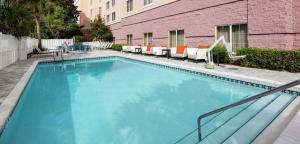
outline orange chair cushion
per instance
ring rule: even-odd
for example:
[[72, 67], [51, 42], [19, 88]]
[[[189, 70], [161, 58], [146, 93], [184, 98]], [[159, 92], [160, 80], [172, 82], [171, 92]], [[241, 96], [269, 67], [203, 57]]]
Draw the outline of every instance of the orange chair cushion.
[[176, 49], [176, 54], [183, 54], [185, 50], [187, 47], [188, 46], [177, 46]]
[[210, 47], [207, 45], [199, 45], [198, 48], [201, 49], [208, 49]]
[[152, 45], [147, 45], [147, 47], [146, 51], [151, 51]]

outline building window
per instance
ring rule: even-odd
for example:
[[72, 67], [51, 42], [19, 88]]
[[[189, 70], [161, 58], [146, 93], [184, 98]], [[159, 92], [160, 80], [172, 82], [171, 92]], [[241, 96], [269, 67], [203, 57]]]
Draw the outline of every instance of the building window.
[[144, 46], [146, 46], [150, 44], [152, 44], [153, 40], [153, 34], [151, 33], [144, 33]]
[[90, 13], [91, 17], [93, 17], [93, 10], [91, 8]]
[[185, 44], [184, 39], [185, 41], [184, 30], [172, 30], [174, 31], [170, 31], [169, 36], [169, 45], [170, 47], [174, 47], [178, 46], [183, 45]]
[[106, 8], [108, 11], [110, 3], [108, 0], [106, 3]]
[[248, 46], [248, 28], [247, 24], [237, 24], [237, 25], [219, 26], [217, 28], [217, 38], [224, 36], [225, 37], [225, 41], [232, 44], [232, 49], [234, 52], [239, 48], [247, 48]]
[[109, 23], [110, 19], [110, 15], [107, 15], [106, 18], [106, 22]]
[[230, 26], [218, 26], [217, 29], [217, 39], [221, 37], [222, 36], [224, 36], [226, 42], [230, 42]]
[[116, 15], [114, 11], [112, 14], [112, 21], [115, 21], [116, 17]]
[[127, 35], [127, 45], [132, 45], [133, 44], [132, 41], [133, 36], [134, 35], [131, 34]]
[[133, 10], [133, 0], [127, 0], [127, 12], [129, 12]]
[[115, 0], [112, 0], [112, 7], [116, 6], [115, 5]]
[[144, 6], [151, 4], [153, 1], [151, 0], [144, 0]]

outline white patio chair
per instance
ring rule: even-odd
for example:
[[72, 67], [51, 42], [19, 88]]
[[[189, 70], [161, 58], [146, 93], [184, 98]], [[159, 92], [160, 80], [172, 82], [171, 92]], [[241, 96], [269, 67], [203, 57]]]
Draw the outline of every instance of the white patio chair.
[[153, 47], [152, 50], [152, 54], [158, 56], [162, 56], [166, 54], [167, 53], [162, 51], [165, 49], [167, 49], [167, 47]]
[[187, 53], [187, 46], [177, 46], [176, 48], [172, 47], [174, 48], [171, 48], [171, 57], [178, 58], [186, 58], [188, 56]]

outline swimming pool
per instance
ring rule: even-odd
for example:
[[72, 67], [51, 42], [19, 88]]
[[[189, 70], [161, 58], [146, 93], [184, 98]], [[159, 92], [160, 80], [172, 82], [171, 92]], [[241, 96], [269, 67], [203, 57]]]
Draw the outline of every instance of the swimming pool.
[[[195, 130], [197, 126], [196, 120], [199, 115], [219, 107], [232, 103], [249, 96], [265, 91], [261, 86], [257, 86], [242, 84], [233, 80], [218, 78], [148, 63], [117, 57], [68, 61], [61, 63], [39, 63], [26, 87], [10, 119], [0, 137], [0, 144], [66, 144], [105, 144], [109, 143], [122, 144], [162, 144], [183, 143], [196, 143], [198, 138]], [[296, 96], [280, 93], [243, 105], [231, 110], [204, 119], [203, 129], [205, 138], [201, 143], [215, 143], [224, 142], [230, 143], [232, 139], [242, 143], [250, 143]], [[247, 136], [241, 135], [236, 131], [247, 131]], [[257, 120], [263, 122], [256, 124]]]

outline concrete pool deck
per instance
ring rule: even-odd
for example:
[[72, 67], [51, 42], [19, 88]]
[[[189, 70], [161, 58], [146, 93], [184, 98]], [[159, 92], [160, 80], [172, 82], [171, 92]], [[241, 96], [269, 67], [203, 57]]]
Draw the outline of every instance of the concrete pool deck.
[[[238, 66], [226, 65], [216, 66], [216, 68], [208, 70], [204, 68], [205, 63], [197, 63], [186, 60], [185, 61], [152, 56], [143, 56], [141, 55], [124, 53], [107, 50], [105, 51], [98, 51], [80, 55], [76, 54], [70, 54], [64, 55], [64, 59], [85, 58], [91, 57], [112, 56], [120, 56], [162, 64], [169, 65], [186, 69], [194, 70], [198, 71], [202, 71], [206, 73], [210, 73], [227, 77], [258, 83], [274, 86], [280, 85], [296, 80], [300, 78], [300, 73], [294, 73], [274, 71], [259, 69], [239, 67]], [[34, 57], [28, 60], [24, 61], [20, 61], [1, 70], [0, 71], [0, 109], [4, 100], [12, 93], [16, 86], [22, 79], [23, 75], [31, 68], [31, 72], [35, 68], [34, 64], [37, 64], [37, 61], [44, 60], [52, 60], [54, 59], [50, 56], [46, 57]], [[286, 129], [282, 135], [291, 135]], [[296, 123], [296, 125], [300, 130], [300, 125]], [[299, 85], [296, 89], [298, 91], [299, 89]], [[293, 128], [298, 128], [294, 125], [293, 125]], [[293, 124], [293, 120], [289, 125]], [[287, 131], [288, 134], [284, 133]], [[288, 125], [287, 129], [290, 127]]]

